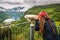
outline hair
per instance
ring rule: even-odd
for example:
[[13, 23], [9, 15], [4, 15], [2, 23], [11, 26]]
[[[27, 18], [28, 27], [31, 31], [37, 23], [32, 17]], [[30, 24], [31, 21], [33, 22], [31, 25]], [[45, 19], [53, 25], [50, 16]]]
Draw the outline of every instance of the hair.
[[50, 19], [50, 18], [46, 12], [40, 12], [39, 15], [40, 13], [39, 17], [40, 15], [39, 19], [40, 17], [39, 29], [39, 34], [44, 34], [45, 31], [44, 28], [45, 19]]

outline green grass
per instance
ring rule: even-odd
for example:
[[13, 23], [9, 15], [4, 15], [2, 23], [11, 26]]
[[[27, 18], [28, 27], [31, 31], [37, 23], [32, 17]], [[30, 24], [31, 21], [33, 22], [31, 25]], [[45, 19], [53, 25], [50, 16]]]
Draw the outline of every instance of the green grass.
[[56, 26], [60, 26], [60, 22], [55, 22]]

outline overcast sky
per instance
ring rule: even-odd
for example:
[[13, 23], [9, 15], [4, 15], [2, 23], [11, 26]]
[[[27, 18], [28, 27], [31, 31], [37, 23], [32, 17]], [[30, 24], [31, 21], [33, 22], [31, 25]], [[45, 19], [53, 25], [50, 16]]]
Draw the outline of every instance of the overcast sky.
[[0, 0], [2, 2], [23, 2], [23, 0]]
[[35, 6], [38, 5], [44, 5], [51, 4], [60, 3], [60, 0], [0, 0], [0, 7], [10, 8], [18, 6], [23, 6], [27, 8], [25, 9], [27, 9], [35, 5]]

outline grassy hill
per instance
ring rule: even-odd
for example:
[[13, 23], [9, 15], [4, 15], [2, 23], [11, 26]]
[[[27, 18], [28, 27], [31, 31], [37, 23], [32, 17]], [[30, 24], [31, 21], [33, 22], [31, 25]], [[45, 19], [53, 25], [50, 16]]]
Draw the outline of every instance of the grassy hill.
[[49, 15], [54, 21], [60, 21], [60, 4], [53, 4], [49, 5], [39, 6], [35, 6], [30, 9], [24, 13], [28, 14], [37, 14], [42, 11], [46, 11]]

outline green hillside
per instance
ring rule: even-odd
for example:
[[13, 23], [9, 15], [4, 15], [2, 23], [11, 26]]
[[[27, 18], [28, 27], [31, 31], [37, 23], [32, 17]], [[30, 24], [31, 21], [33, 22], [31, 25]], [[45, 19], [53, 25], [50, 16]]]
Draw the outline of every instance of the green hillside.
[[9, 15], [5, 14], [5, 13], [6, 12], [0, 11], [0, 22], [4, 21], [5, 19], [9, 18]]
[[60, 4], [53, 4], [49, 5], [39, 6], [35, 6], [30, 9], [27, 11], [26, 10], [26, 14], [37, 14], [42, 11], [46, 11], [49, 15], [54, 21], [60, 21]]

